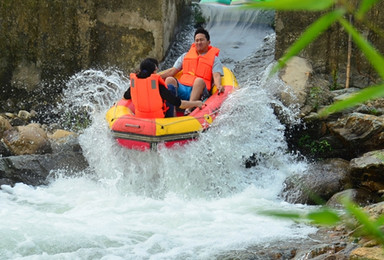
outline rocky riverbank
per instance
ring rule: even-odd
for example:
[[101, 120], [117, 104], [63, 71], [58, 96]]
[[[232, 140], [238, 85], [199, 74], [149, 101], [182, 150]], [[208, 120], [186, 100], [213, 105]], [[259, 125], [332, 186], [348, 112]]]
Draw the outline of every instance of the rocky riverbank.
[[0, 114], [0, 185], [6, 184], [12, 186], [16, 183], [20, 182], [34, 186], [48, 183], [51, 172], [57, 170], [64, 169], [68, 172], [76, 172], [84, 170], [89, 166], [82, 154], [81, 146], [79, 145], [76, 133], [56, 128], [52, 126], [43, 125], [33, 122], [34, 117], [36, 116], [34, 112], [21, 111], [17, 114], [8, 113]]
[[[278, 79], [278, 88], [269, 90], [287, 107], [291, 107], [297, 110], [297, 117], [299, 121], [292, 122], [284, 113], [284, 109], [274, 105], [275, 113], [286, 127], [286, 137], [290, 151], [295, 152], [309, 162], [309, 166], [305, 172], [301, 172], [289, 177], [285, 182], [285, 186], [280, 195], [284, 200], [293, 203], [315, 205], [320, 203], [336, 209], [341, 209], [340, 198], [344, 196], [348, 197], [372, 216], [382, 215], [384, 183], [383, 175], [384, 169], [384, 99], [377, 99], [347, 110], [331, 115], [326, 118], [320, 118], [317, 113], [320, 109], [346, 97], [360, 90], [359, 88], [346, 88], [333, 89], [332, 84], [324, 75], [319, 75], [314, 72], [310, 61], [296, 56], [288, 64], [284, 70], [280, 72]], [[344, 225], [330, 228], [320, 228], [319, 232], [306, 241], [283, 241], [278, 245], [270, 245], [266, 248], [262, 247], [250, 248], [243, 251], [233, 252], [218, 259], [384, 259], [383, 251], [380, 246], [366, 238], [359, 236], [355, 237], [351, 227]], [[243, 67], [252, 68], [256, 76], [261, 71], [266, 69], [261, 65], [273, 63], [274, 57], [273, 49], [274, 43], [274, 35], [264, 38], [265, 47], [236, 67], [235, 73], [241, 83], [241, 78], [246, 78]], [[246, 167], [251, 167], [256, 164], [259, 159], [256, 154], [246, 162]]]

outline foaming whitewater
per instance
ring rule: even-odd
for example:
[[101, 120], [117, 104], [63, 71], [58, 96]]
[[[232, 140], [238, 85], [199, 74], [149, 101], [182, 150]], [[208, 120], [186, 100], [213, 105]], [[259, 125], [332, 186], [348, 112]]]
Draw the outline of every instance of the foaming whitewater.
[[[88, 70], [75, 75], [68, 81], [62, 109], [86, 110], [91, 124], [80, 133], [79, 141], [90, 166], [86, 172], [69, 173], [63, 170], [51, 174], [56, 177], [48, 186], [32, 187], [22, 184], [11, 187], [3, 185], [0, 191], [0, 259], [218, 259], [228, 251], [245, 249], [249, 246], [274, 244], [283, 241], [305, 238], [316, 229], [287, 220], [275, 219], [263, 214], [266, 210], [290, 210], [307, 211], [307, 206], [293, 205], [280, 200], [278, 195], [287, 176], [305, 170], [306, 164], [299, 161], [288, 151], [284, 136], [284, 127], [275, 116], [273, 107], [278, 105], [287, 116], [294, 118], [295, 111], [285, 107], [274, 98], [275, 90], [283, 86], [276, 77], [268, 78], [269, 64], [262, 65], [264, 73], [255, 75], [254, 71], [246, 66], [252, 59], [247, 58], [235, 64], [241, 89], [231, 94], [211, 128], [196, 141], [182, 147], [145, 152], [133, 151], [119, 147], [111, 136], [104, 118], [106, 110], [122, 96], [130, 82], [122, 72], [114, 69], [104, 71]], [[244, 167], [246, 160], [253, 156], [255, 165], [249, 168]], [[274, 36], [270, 35], [268, 39], [273, 42]]]

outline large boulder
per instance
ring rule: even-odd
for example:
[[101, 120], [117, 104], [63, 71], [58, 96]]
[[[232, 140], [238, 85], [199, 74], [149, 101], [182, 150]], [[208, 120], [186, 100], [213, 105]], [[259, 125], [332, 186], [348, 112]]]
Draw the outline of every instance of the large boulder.
[[357, 158], [352, 159], [350, 163], [351, 170], [351, 174], [353, 181], [356, 185], [362, 186], [367, 188], [373, 192], [384, 192], [384, 149], [380, 150], [368, 152]]
[[370, 190], [362, 188], [354, 188], [352, 189], [347, 189], [337, 193], [331, 197], [332, 198], [327, 201], [326, 205], [334, 208], [342, 208], [344, 207], [342, 201], [345, 199], [347, 199], [362, 207], [365, 206], [369, 205], [373, 203], [376, 203], [382, 200], [380, 196], [377, 194], [371, 192]]
[[15, 155], [38, 154], [42, 154], [51, 152], [52, 150], [48, 137], [44, 129], [38, 124], [33, 123], [26, 126], [18, 126], [4, 132], [3, 140], [11, 152]]
[[11, 129], [12, 127], [8, 120], [5, 118], [1, 116], [0, 117], [0, 140], [3, 136], [3, 133], [6, 131]]
[[360, 154], [372, 150], [380, 149], [384, 148], [384, 118], [380, 116], [359, 113], [355, 112], [347, 115], [340, 118], [336, 121], [329, 122], [327, 126], [331, 133], [338, 137], [345, 145], [353, 150], [360, 152]]
[[311, 204], [309, 205], [320, 204], [329, 200], [334, 194], [352, 186], [351, 185], [349, 162], [342, 159], [330, 159], [320, 162], [314, 163], [308, 167], [308, 171], [306, 173], [298, 174], [288, 177], [285, 181], [285, 187], [280, 195], [285, 201], [292, 203]]
[[45, 154], [25, 155], [4, 157], [0, 157], [0, 184], [5, 184], [12, 185], [19, 182], [34, 186], [48, 184], [50, 179], [51, 178], [55, 178], [55, 173], [58, 173], [68, 175], [78, 174], [82, 171], [87, 169], [88, 163], [82, 154], [82, 151], [77, 149], [71, 149], [69, 150], [64, 150], [58, 153], [50, 154]]
[[300, 117], [305, 117], [311, 112], [316, 111], [319, 107], [330, 104], [334, 98], [329, 88], [329, 82], [314, 75], [313, 72], [312, 66], [309, 61], [303, 58], [295, 56], [290, 59], [282, 70], [279, 75], [281, 79], [286, 85], [286, 87], [281, 89], [279, 94], [277, 94], [285, 106], [290, 107], [296, 107], [300, 109]]
[[384, 259], [384, 253], [382, 248], [380, 247], [359, 247], [361, 248], [354, 249], [351, 253], [349, 257], [349, 259], [354, 260], [361, 260], [365, 259], [370, 260], [379, 260]]
[[308, 81], [310, 76], [312, 72], [312, 67], [309, 62], [305, 59], [298, 57], [292, 57], [287, 63], [284, 69], [280, 72], [280, 77], [290, 88], [285, 91], [281, 92], [281, 98], [285, 105], [289, 105], [293, 103], [298, 104], [301, 108], [305, 104], [308, 91], [307, 86]]

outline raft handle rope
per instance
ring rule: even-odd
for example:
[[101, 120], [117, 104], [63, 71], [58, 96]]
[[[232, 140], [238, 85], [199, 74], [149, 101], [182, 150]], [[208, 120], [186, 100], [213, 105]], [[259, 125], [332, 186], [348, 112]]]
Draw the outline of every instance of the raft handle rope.
[[126, 124], [125, 123], [125, 127], [131, 127], [136, 128], [140, 128], [140, 125]]

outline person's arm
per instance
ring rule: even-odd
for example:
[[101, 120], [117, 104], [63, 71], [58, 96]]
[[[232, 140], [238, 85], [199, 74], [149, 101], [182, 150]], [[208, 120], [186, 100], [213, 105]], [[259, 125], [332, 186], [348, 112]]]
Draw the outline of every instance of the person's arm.
[[159, 73], [160, 76], [164, 79], [166, 79], [168, 77], [172, 77], [178, 73], [181, 70], [174, 67], [171, 68], [166, 70]]
[[214, 62], [212, 72], [213, 81], [217, 88], [219, 92], [220, 93], [224, 92], [225, 88], [221, 85], [221, 75], [222, 77], [224, 73], [223, 70], [223, 66], [219, 58], [219, 57], [216, 56], [214, 60]]
[[175, 76], [178, 72], [182, 70], [182, 65], [184, 58], [186, 54], [187, 53], [184, 53], [176, 60], [172, 68], [166, 70], [159, 73], [163, 79], [166, 79], [167, 77], [171, 77]]
[[221, 84], [221, 74], [218, 72], [214, 72], [213, 75], [213, 79], [214, 83], [216, 86], [220, 94], [221, 93], [225, 91], [225, 89]]

